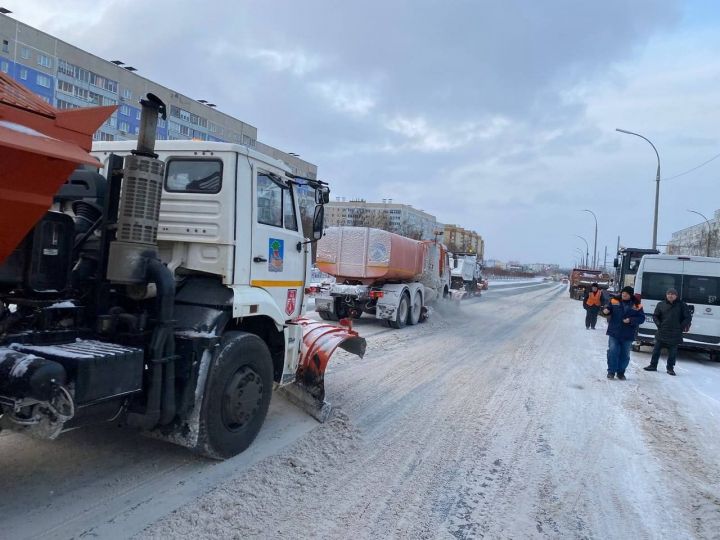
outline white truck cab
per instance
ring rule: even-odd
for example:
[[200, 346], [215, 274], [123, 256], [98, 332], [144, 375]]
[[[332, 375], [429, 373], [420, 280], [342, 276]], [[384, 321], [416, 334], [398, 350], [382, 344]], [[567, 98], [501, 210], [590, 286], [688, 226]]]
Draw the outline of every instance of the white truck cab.
[[[232, 307], [234, 317], [265, 316], [272, 320], [279, 330], [302, 312], [306, 279], [310, 271], [310, 256], [300, 218], [299, 185], [285, 175], [291, 171], [285, 164], [242, 145], [214, 142], [172, 140], [156, 142], [155, 152], [165, 163], [165, 176], [159, 216], [158, 241], [161, 257], [179, 277], [188, 272], [220, 277], [222, 284], [232, 289]], [[297, 352], [301, 339], [301, 330], [292, 326], [286, 336], [283, 378], [292, 379], [297, 368]], [[92, 154], [105, 164], [111, 154], [122, 156], [129, 155], [136, 145], [135, 141], [94, 142]]]

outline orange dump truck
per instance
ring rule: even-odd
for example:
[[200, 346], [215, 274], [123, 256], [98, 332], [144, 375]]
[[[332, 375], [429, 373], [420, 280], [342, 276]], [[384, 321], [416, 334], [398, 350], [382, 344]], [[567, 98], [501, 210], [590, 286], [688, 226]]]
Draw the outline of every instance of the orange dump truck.
[[599, 270], [574, 268], [570, 275], [569, 294], [572, 299], [582, 300], [586, 291], [589, 290], [593, 283], [597, 283], [600, 289], [607, 290], [610, 285], [610, 275]]
[[335, 277], [337, 281], [325, 293], [315, 298], [316, 310], [324, 320], [336, 320], [347, 317], [359, 318], [364, 312], [384, 321], [394, 328], [401, 328], [408, 324], [416, 324], [426, 318], [428, 305], [440, 298], [447, 297], [450, 291], [450, 272], [448, 252], [442, 244], [434, 241], [417, 241], [379, 229], [363, 227], [330, 227], [318, 244], [316, 266], [322, 271]]

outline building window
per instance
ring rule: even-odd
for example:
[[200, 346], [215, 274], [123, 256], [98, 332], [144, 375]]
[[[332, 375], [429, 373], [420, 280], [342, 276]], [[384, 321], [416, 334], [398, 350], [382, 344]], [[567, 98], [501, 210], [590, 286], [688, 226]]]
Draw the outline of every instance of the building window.
[[27, 80], [27, 78], [28, 74], [27, 69], [23, 68], [20, 71], [20, 79], [23, 80]]
[[79, 108], [78, 106], [69, 102], [59, 99], [57, 99], [57, 108], [62, 110]]
[[38, 85], [47, 88], [51, 88], [52, 84], [52, 79], [49, 77], [45, 75], [38, 73], [36, 76], [36, 81]]
[[128, 99], [132, 99], [132, 91], [129, 89], [125, 88], [124, 90], [123, 88], [123, 98]]
[[48, 68], [52, 68], [53, 66], [53, 62], [51, 58], [43, 54], [38, 54], [37, 59], [37, 64], [43, 67]]
[[22, 59], [26, 59], [24, 60], [30, 59], [31, 55], [30, 49], [26, 47], [21, 47], [20, 55]]
[[[136, 120], [140, 120], [141, 118], [141, 112], [140, 110], [136, 110]], [[161, 127], [164, 127], [165, 122], [166, 121], [161, 118], [160, 119], [159, 117], [158, 122]]]
[[117, 118], [113, 115], [106, 121], [106, 125], [107, 125], [113, 128], [117, 128]]
[[130, 107], [127, 105], [121, 105], [119, 110], [120, 114], [124, 115], [125, 116], [130, 116]]
[[5, 73], [8, 73], [9, 71], [9, 66], [8, 62], [4, 61], [3, 61], [1, 62], [0, 63], [0, 70]]
[[130, 130], [129, 122], [121, 121], [118, 126], [120, 131], [127, 132], [131, 131]]
[[2, 45], [2, 52], [7, 53], [9, 53], [9, 41], [7, 40], [3, 40]]

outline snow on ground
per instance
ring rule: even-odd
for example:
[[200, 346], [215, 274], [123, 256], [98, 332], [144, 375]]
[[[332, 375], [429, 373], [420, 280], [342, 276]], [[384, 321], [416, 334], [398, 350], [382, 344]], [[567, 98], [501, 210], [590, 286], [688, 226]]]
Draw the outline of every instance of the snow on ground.
[[170, 514], [139, 534], [139, 538], [513, 538], [718, 538], [720, 527], [720, 464], [718, 459], [720, 366], [695, 355], [682, 354], [675, 377], [641, 371], [650, 355], [634, 352], [627, 382], [605, 379], [605, 332], [585, 330], [581, 303], [568, 299], [566, 286], [552, 284], [469, 301], [423, 325], [396, 331], [381, 328], [369, 337], [368, 355], [361, 361], [343, 353], [333, 360], [327, 377], [328, 399], [341, 409], [335, 419], [315, 429], [278, 454], [269, 457], [204, 496]]

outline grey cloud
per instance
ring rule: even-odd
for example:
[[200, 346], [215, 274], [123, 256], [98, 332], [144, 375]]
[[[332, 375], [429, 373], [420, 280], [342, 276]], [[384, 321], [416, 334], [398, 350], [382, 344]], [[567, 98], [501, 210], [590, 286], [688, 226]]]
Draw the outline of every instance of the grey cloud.
[[[405, 200], [436, 214], [439, 219], [478, 229], [487, 238], [490, 255], [531, 259], [563, 259], [569, 249], [566, 232], [559, 236], [562, 246], [553, 251], [542, 238], [555, 238], [556, 231], [568, 228], [567, 217], [550, 211], [559, 204], [583, 204], [589, 196], [584, 184], [606, 185], [613, 169], [633, 178], [623, 142], [585, 117], [588, 96], [599, 79], [621, 87], [625, 83], [615, 64], [631, 59], [652, 38], [679, 25], [680, 0], [608, 0], [601, 2], [511, 0], [498, 2], [416, 0], [345, 2], [277, 0], [272, 2], [205, 2], [117, 0], [105, 4], [97, 25], [62, 27], [63, 37], [106, 58], [119, 56], [140, 68], [142, 74], [193, 97], [212, 99], [225, 111], [257, 126], [260, 139], [317, 163], [337, 195]], [[647, 212], [645, 189], [630, 181], [628, 187], [596, 190], [595, 201], [618, 227], [627, 225], [611, 211], [620, 188], [637, 200], [638, 212]], [[586, 226], [581, 216], [571, 218], [573, 226]], [[149, 24], [138, 25], [139, 17], [147, 17]]]

